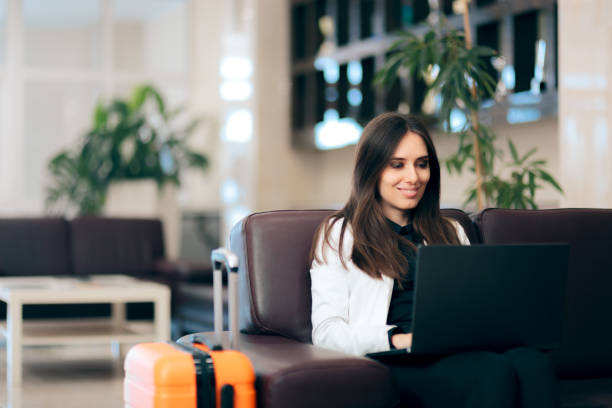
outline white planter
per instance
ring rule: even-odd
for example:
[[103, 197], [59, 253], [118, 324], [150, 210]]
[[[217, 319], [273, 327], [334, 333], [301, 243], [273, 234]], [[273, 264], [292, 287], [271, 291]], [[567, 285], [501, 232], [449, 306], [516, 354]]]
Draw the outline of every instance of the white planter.
[[113, 217], [159, 218], [162, 222], [163, 226], [165, 246], [167, 258], [172, 260], [178, 258], [180, 250], [181, 216], [178, 202], [176, 185], [167, 182], [160, 191], [156, 182], [150, 178], [141, 180], [129, 180], [112, 182], [109, 186], [103, 211], [103, 215]]

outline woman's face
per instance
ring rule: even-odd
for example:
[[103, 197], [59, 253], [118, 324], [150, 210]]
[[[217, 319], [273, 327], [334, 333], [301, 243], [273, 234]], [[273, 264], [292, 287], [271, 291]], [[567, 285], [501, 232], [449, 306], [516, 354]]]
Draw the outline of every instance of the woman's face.
[[403, 137], [381, 175], [378, 186], [383, 212], [388, 219], [402, 226], [407, 224], [410, 219], [406, 211], [416, 208], [422, 197], [430, 177], [429, 157], [426, 145], [421, 136], [412, 132], [408, 132]]

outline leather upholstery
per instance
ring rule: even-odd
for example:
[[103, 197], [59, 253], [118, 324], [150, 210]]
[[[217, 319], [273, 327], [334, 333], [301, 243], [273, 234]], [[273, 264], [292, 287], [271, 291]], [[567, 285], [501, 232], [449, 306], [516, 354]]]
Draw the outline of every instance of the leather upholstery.
[[465, 232], [471, 244], [475, 244], [480, 243], [480, 238], [476, 229], [473, 223], [468, 215], [463, 211], [459, 209], [442, 209], [441, 214], [442, 216], [456, 220], [461, 225]]
[[[277, 334], [304, 342], [311, 343], [311, 300], [308, 255], [315, 231], [324, 218], [334, 212], [330, 210], [290, 210], [258, 213], [250, 215], [235, 226], [231, 234], [231, 249], [240, 257], [239, 290], [241, 302], [240, 327], [242, 332], [254, 334]], [[478, 236], [470, 219], [463, 211], [454, 209], [443, 209], [441, 215], [458, 220], [472, 242], [477, 242]]]
[[486, 209], [473, 217], [483, 242], [487, 244], [504, 243], [545, 243], [564, 242], [569, 243], [570, 247], [568, 278], [566, 292], [566, 308], [561, 347], [552, 354], [561, 377], [580, 377], [585, 378], [612, 375], [612, 255], [612, 209], [574, 209], [526, 210]]
[[[241, 311], [241, 328], [245, 334], [240, 334], [241, 350], [252, 360], [257, 376], [258, 407], [262, 408], [303, 407], [394, 407], [397, 394], [387, 369], [372, 360], [335, 353], [310, 345], [310, 286], [307, 257], [316, 226], [332, 211], [278, 211], [250, 215], [232, 230], [231, 248], [240, 258], [239, 278]], [[562, 377], [602, 377], [612, 372], [612, 339], [610, 315], [612, 298], [609, 293], [612, 286], [612, 210], [567, 209], [532, 211], [489, 209], [475, 215], [471, 220], [460, 210], [445, 209], [442, 214], [460, 221], [472, 244], [481, 243], [569, 242], [571, 246], [566, 319], [562, 347], [553, 355]], [[595, 378], [590, 380], [561, 381], [561, 396], [564, 403], [589, 405], [612, 401], [608, 379]]]
[[231, 250], [239, 256], [239, 290], [241, 302], [240, 326], [242, 332], [254, 334], [277, 334], [304, 342], [311, 343], [311, 328], [310, 317], [311, 303], [308, 255], [315, 231], [324, 218], [333, 212], [329, 210], [315, 210], [311, 211], [276, 211], [253, 214], [247, 217], [234, 227], [231, 234]]
[[[298, 210], [294, 211], [277, 211], [251, 214], [233, 228], [230, 241], [232, 251], [239, 256], [239, 279], [240, 323], [241, 333], [241, 350], [252, 360], [259, 382], [257, 389], [260, 407], [268, 408], [285, 407], [391, 407], [396, 403], [397, 393], [387, 369], [379, 363], [369, 359], [331, 351], [311, 345], [311, 299], [308, 255], [316, 229], [332, 210]], [[477, 235], [468, 216], [460, 210], [444, 210], [442, 215], [456, 219], [463, 225], [470, 239], [477, 240]]]

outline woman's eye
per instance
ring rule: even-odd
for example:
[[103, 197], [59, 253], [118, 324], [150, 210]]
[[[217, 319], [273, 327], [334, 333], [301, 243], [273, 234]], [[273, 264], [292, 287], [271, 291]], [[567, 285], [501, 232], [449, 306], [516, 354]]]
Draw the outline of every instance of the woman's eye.
[[416, 165], [420, 168], [425, 169], [429, 167], [429, 162], [427, 161], [424, 161], [420, 162]]
[[391, 162], [390, 166], [393, 168], [398, 169], [402, 167], [403, 167], [403, 163], [401, 162]]

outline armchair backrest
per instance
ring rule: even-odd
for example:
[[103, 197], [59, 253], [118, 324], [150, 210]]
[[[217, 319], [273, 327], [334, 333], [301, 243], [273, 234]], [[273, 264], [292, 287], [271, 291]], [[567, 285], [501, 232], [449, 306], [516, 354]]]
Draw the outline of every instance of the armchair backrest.
[[231, 250], [238, 255], [240, 264], [239, 269], [240, 330], [252, 334], [278, 334], [304, 342], [311, 342], [311, 324], [310, 320], [311, 308], [310, 282], [308, 257], [315, 231], [324, 218], [331, 214], [332, 210], [291, 210], [259, 213], [249, 215], [233, 228], [230, 239]]
[[[252, 334], [273, 334], [280, 335], [304, 342], [311, 342], [311, 302], [310, 281], [308, 257], [315, 231], [324, 218], [331, 214], [332, 210], [289, 210], [258, 213], [247, 216], [232, 229], [230, 240], [231, 250], [237, 254], [240, 261], [239, 271], [240, 331]], [[471, 240], [476, 238], [475, 231], [467, 215], [459, 210], [443, 210], [442, 215], [459, 220]]]

